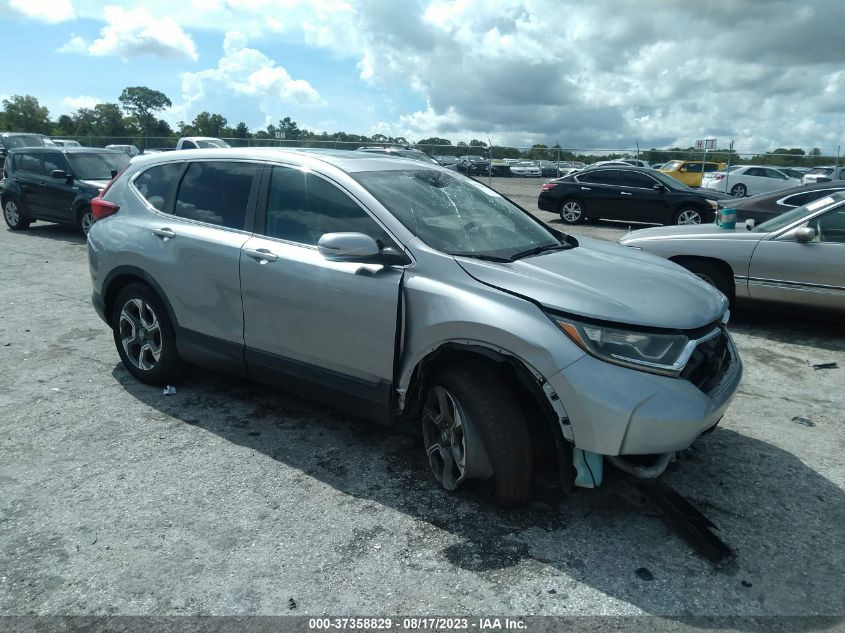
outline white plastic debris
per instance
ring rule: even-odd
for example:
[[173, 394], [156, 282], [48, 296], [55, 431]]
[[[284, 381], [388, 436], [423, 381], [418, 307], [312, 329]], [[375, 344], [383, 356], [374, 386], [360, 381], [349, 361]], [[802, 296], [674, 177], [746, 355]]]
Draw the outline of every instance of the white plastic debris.
[[172, 395], [176, 393], [176, 389], [175, 386], [169, 385], [168, 385], [164, 388], [163, 393], [163, 395], [167, 396]]

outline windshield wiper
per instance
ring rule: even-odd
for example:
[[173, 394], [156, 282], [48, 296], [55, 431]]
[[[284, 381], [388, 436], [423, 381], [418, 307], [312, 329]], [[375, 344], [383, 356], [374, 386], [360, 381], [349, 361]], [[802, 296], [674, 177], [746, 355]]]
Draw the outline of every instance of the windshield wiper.
[[565, 244], [552, 244], [539, 246], [523, 251], [517, 253], [511, 256], [507, 261], [515, 261], [522, 258], [546, 252], [561, 250], [567, 250], [574, 247], [572, 245], [564, 243]]
[[513, 261], [509, 258], [492, 255], [472, 253], [452, 253], [452, 255], [477, 259], [486, 261], [505, 263]]

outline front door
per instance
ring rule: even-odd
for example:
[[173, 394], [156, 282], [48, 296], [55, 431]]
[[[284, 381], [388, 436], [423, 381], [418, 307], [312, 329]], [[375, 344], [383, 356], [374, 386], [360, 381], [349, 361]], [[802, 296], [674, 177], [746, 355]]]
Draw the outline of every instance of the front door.
[[77, 189], [72, 180], [66, 178], [52, 178], [51, 173], [55, 170], [61, 170], [67, 174], [71, 173], [67, 161], [61, 152], [47, 152], [43, 154], [44, 166], [43, 187], [41, 191], [40, 205], [42, 209], [43, 216], [66, 222], [75, 222], [73, 203], [77, 193]]
[[368, 234], [385, 246], [396, 244], [378, 222], [343, 189], [319, 175], [284, 166], [272, 166], [263, 197], [267, 202], [258, 209], [256, 233], [242, 248], [241, 271], [246, 357], [250, 373], [259, 379], [269, 375], [296, 391], [382, 421], [389, 419], [402, 268], [327, 261], [317, 250], [317, 242], [324, 233], [355, 232]]
[[816, 236], [813, 241], [801, 243], [790, 238], [790, 232], [778, 239], [762, 241], [754, 251], [749, 270], [749, 293], [751, 298], [827, 308], [841, 308], [845, 299], [845, 207], [838, 207], [818, 216], [806, 225], [816, 230]]

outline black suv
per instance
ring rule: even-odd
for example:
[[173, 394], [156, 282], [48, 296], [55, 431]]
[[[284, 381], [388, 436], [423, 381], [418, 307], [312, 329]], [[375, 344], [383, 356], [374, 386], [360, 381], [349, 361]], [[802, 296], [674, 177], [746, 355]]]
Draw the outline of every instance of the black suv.
[[78, 226], [86, 235], [94, 220], [90, 206], [91, 199], [97, 196], [112, 178], [129, 164], [129, 158], [120, 152], [109, 150], [85, 148], [30, 147], [8, 151], [3, 171], [5, 185], [0, 198], [6, 223], [12, 230], [25, 230], [35, 219]]

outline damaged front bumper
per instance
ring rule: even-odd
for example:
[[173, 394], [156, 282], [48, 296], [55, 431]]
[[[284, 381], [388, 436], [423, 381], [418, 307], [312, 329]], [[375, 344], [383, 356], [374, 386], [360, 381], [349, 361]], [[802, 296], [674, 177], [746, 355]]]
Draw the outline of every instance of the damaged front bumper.
[[[661, 474], [675, 452], [688, 448], [701, 434], [714, 427], [722, 417], [738, 389], [742, 376], [742, 365], [732, 339], [726, 334], [730, 359], [717, 383], [707, 393], [685, 378], [655, 374], [610, 364], [590, 356], [584, 356], [550, 378], [549, 383], [565, 404], [572, 437], [576, 448], [573, 461], [582, 483], [591, 483], [596, 479], [594, 454], [614, 458], [611, 462], [630, 474], [642, 477], [651, 477]], [[653, 455], [653, 460], [627, 459], [624, 456], [640, 456]], [[584, 471], [578, 468], [579, 463], [588, 464]]]

